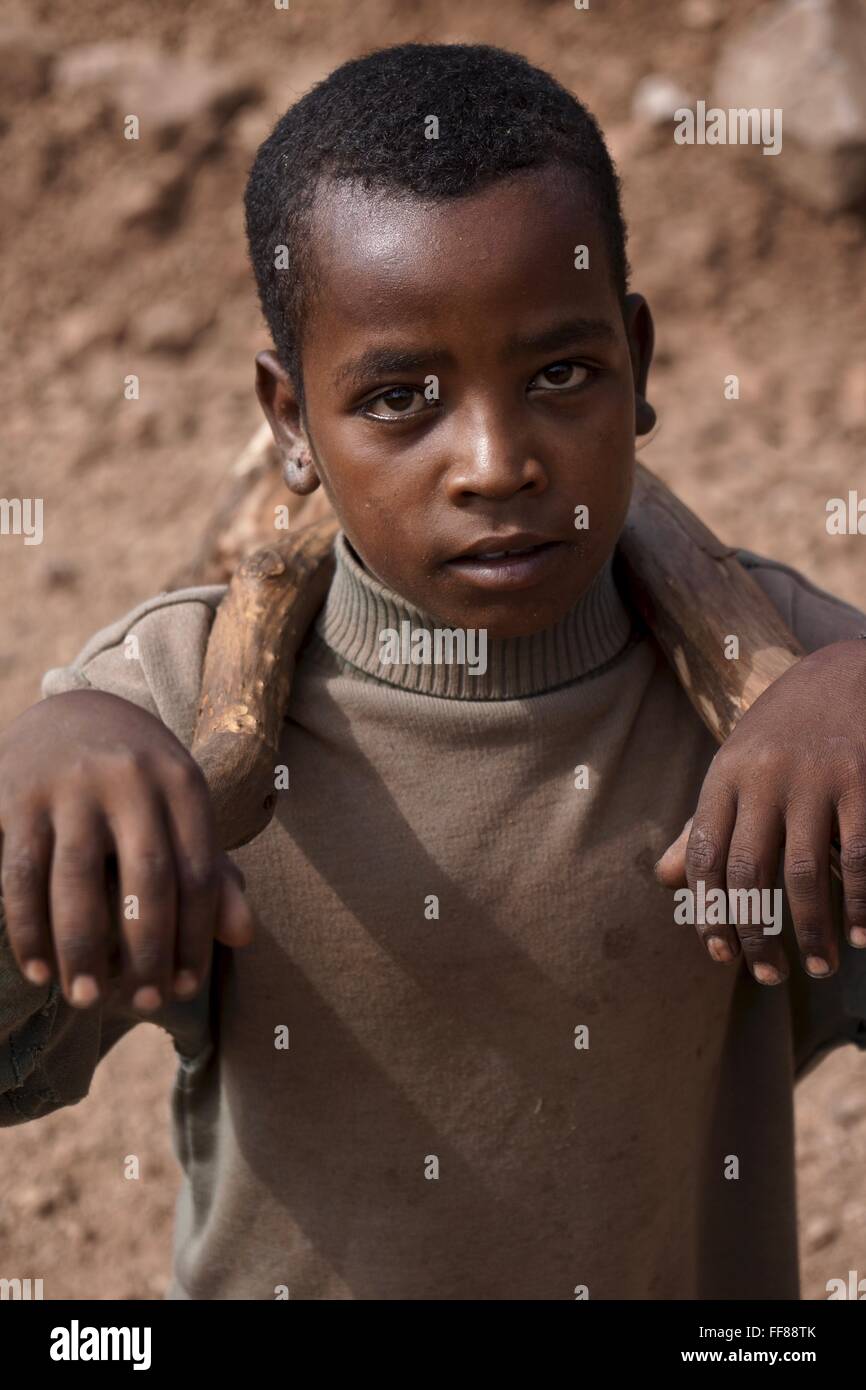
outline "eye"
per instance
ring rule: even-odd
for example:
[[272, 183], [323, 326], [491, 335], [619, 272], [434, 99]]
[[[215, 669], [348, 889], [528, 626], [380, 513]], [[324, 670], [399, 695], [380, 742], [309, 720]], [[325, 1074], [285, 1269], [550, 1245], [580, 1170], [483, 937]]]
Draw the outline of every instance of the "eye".
[[554, 363], [542, 370], [530, 383], [530, 389], [535, 388], [550, 392], [562, 391], [580, 386], [590, 377], [590, 369], [577, 362], [567, 360]]
[[423, 392], [415, 388], [396, 386], [388, 389], [364, 403], [360, 408], [360, 413], [370, 418], [382, 420], [395, 420], [419, 414], [427, 407]]

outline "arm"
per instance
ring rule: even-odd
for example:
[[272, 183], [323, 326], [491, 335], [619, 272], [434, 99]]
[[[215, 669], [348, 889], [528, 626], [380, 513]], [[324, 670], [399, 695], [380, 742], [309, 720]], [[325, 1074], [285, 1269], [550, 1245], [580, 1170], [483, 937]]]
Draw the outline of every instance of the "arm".
[[[863, 1042], [866, 1013], [866, 740], [866, 618], [862, 613], [815, 586], [791, 568], [743, 551], [740, 556], [809, 654], [767, 689], [742, 718], [711, 763], [694, 814], [657, 866], [658, 877], [670, 888], [695, 890], [701, 879], [707, 891], [784, 886], [785, 930], [764, 932], [761, 925], [697, 926], [710, 956], [723, 964], [743, 954], [756, 980], [771, 985], [791, 976], [791, 995], [803, 1026], [803, 1054], [844, 1041]], [[841, 844], [841, 885], [830, 874], [830, 844], [835, 837]]]
[[[0, 828], [3, 834], [2, 877], [4, 900], [0, 899], [0, 1124], [15, 1124], [77, 1101], [87, 1094], [95, 1066], [120, 1037], [144, 1016], [169, 1031], [181, 1056], [194, 1057], [208, 1041], [208, 963], [214, 933], [234, 945], [248, 938], [248, 914], [234, 866], [207, 846], [208, 807], [203, 783], [181, 740], [191, 738], [200, 668], [213, 606], [167, 594], [95, 637], [72, 666], [48, 673], [42, 689], [50, 698], [26, 712], [0, 739]], [[217, 906], [185, 871], [192, 852], [217, 868]], [[124, 901], [137, 873], [141, 911], [130, 927], [118, 911], [117, 883], [105, 869], [113, 869]], [[171, 989], [176, 968], [194, 963], [197, 989], [185, 999]], [[157, 983], [163, 996], [160, 1006], [146, 1013], [132, 1002], [138, 988]], [[96, 1000], [71, 999], [74, 976], [83, 974], [98, 983]], [[153, 865], [170, 860], [170, 880], [159, 885], [152, 877]]]

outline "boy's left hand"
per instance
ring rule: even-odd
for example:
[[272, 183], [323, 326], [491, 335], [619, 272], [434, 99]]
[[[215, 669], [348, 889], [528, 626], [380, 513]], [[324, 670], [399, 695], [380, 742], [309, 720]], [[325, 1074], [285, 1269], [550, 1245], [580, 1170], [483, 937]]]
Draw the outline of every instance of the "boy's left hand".
[[[856, 639], [831, 644], [805, 657], [768, 688], [749, 709], [717, 753], [705, 777], [695, 814], [655, 866], [656, 877], [667, 887], [693, 890], [701, 879], [706, 889], [772, 889], [776, 881], [780, 848], [784, 845], [784, 883], [805, 970], [816, 979], [832, 975], [840, 962], [830, 897], [830, 850], [834, 837], [841, 845], [845, 934], [851, 946], [866, 947], [866, 640]], [[788, 974], [780, 936], [764, 934], [760, 922], [696, 927], [713, 960], [732, 960], [742, 948], [751, 972], [761, 983], [776, 984]]]

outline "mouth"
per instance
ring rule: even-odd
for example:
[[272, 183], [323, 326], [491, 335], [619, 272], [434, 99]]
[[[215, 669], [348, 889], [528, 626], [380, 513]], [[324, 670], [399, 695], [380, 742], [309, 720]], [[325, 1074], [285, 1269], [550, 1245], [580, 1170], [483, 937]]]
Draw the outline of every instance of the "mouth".
[[530, 587], [548, 577], [568, 547], [564, 542], [544, 538], [516, 535], [512, 537], [486, 538], [447, 562], [447, 568], [480, 587], [487, 589], [518, 589]]

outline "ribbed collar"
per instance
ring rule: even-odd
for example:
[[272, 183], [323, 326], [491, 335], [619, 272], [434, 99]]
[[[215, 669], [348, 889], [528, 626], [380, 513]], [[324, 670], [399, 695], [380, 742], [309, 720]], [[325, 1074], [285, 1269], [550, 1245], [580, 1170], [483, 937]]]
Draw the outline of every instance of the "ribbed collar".
[[458, 633], [455, 642], [436, 620], [384, 586], [360, 564], [342, 531], [334, 542], [336, 568], [328, 596], [315, 625], [319, 637], [342, 659], [371, 677], [406, 690], [439, 697], [470, 700], [498, 700], [532, 696], [576, 680], [613, 659], [626, 646], [631, 630], [631, 619], [614, 583], [612, 555], [576, 604], [559, 622], [532, 635], [486, 640], [486, 652], [480, 632]]

